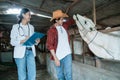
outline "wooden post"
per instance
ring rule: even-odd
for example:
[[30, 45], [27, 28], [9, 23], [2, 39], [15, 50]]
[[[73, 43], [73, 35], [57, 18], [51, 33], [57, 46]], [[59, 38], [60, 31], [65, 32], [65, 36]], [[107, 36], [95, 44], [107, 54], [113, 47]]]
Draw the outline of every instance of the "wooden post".
[[[93, 0], [93, 19], [95, 26], [96, 24], [96, 5], [95, 1], [97, 0]], [[98, 59], [99, 58], [94, 55], [95, 57], [95, 67], [100, 67], [101, 65], [100, 60]]]
[[71, 43], [72, 41], [72, 58], [74, 61], [74, 35], [70, 35], [72, 36]]
[[82, 54], [83, 58], [83, 63], [85, 63], [85, 53], [84, 44], [84, 40], [82, 40], [83, 52]]
[[100, 68], [101, 68], [101, 63], [99, 58], [97, 57], [95, 57], [95, 67]]
[[93, 19], [95, 26], [96, 24], [96, 10], [95, 1], [97, 0], [93, 0]]

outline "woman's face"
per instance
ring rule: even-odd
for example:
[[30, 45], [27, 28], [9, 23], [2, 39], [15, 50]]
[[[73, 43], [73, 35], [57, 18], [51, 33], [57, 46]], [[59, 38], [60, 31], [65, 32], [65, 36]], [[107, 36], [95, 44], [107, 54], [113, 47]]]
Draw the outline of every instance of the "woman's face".
[[26, 12], [28, 13], [23, 14], [23, 19], [25, 19], [28, 23], [30, 20], [31, 16], [30, 12]]

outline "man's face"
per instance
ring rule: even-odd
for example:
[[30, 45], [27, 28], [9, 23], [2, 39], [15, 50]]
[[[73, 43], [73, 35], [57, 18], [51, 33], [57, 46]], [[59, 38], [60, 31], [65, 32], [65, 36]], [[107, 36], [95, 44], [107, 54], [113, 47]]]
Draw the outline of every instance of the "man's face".
[[64, 18], [60, 18], [60, 20], [57, 20], [57, 23], [60, 25], [62, 25], [64, 21]]

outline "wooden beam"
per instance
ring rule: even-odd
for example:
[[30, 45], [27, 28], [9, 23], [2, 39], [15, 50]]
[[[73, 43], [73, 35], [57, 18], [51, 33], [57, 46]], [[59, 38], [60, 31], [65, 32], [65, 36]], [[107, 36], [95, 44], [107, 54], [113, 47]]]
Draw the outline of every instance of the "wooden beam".
[[[114, 1], [110, 1], [105, 4], [98, 6], [96, 6], [96, 11], [100, 11], [104, 8], [114, 3], [116, 3], [120, 0], [112, 0]], [[86, 14], [86, 16], [92, 13], [92, 10], [87, 10], [89, 11], [84, 14], [85, 16]]]
[[117, 24], [115, 25], [110, 26], [113, 28], [115, 27], [119, 27], [120, 25], [120, 24]]
[[120, 27], [114, 27], [116, 28], [112, 28], [104, 30], [98, 30], [103, 33], [107, 33], [115, 31], [120, 31]]
[[40, 6], [40, 9], [42, 7], [46, 0], [42, 0], [42, 2]]
[[[103, 33], [107, 33], [115, 31], [120, 31], [120, 27], [113, 27], [113, 28], [102, 30], [97, 30]], [[74, 28], [75, 33], [79, 35], [78, 28]]]
[[73, 2], [75, 0], [64, 0], [62, 1], [69, 2]]
[[108, 19], [113, 17], [120, 16], [120, 13], [116, 13], [116, 14], [109, 15], [98, 20], [96, 21], [98, 22]]
[[0, 21], [0, 24], [12, 25], [16, 23], [12, 23]]
[[72, 7], [80, 1], [81, 0], [74, 0], [74, 2], [70, 5], [69, 6], [66, 10], [65, 14], [66, 13], [68, 13]]

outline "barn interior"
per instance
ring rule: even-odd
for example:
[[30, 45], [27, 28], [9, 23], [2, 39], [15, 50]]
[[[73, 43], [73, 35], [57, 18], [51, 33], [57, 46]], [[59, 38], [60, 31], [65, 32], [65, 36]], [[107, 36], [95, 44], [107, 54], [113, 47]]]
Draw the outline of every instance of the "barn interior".
[[[47, 32], [50, 27], [53, 23], [49, 21], [52, 17], [53, 10], [54, 11], [59, 9], [68, 14], [70, 18], [72, 18], [74, 14], [79, 14], [83, 16], [85, 16], [91, 19], [96, 25], [96, 30], [106, 34], [110, 32], [119, 31], [120, 31], [120, 0], [0, 0], [0, 79], [3, 80], [17, 80], [17, 72], [16, 67], [13, 56], [13, 51], [14, 47], [10, 45], [10, 34], [13, 24], [16, 24], [18, 20], [17, 15], [18, 17], [19, 12], [22, 8], [26, 8], [30, 9], [31, 13], [31, 19], [30, 23], [34, 26], [36, 32], [40, 32], [45, 34], [46, 35], [43, 39], [42, 37], [40, 44], [36, 46], [36, 50], [37, 56], [36, 55], [37, 69], [37, 80], [40, 80], [42, 76], [42, 80], [57, 80], [56, 75], [55, 67], [53, 62], [50, 59], [50, 53], [46, 48], [46, 44]], [[73, 80], [120, 80], [120, 68], [119, 70], [120, 65], [120, 61], [118, 60], [109, 60], [101, 58], [95, 56], [92, 51], [88, 48], [88, 44], [82, 39], [78, 31], [77, 25], [75, 24], [71, 26], [70, 26], [69, 30], [70, 38], [70, 43], [72, 51], [73, 67]], [[110, 28], [108, 29], [106, 31], [106, 28]]]

